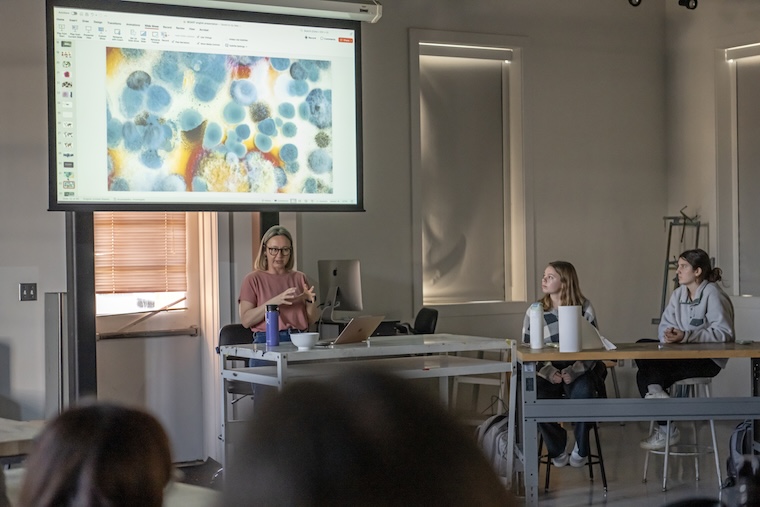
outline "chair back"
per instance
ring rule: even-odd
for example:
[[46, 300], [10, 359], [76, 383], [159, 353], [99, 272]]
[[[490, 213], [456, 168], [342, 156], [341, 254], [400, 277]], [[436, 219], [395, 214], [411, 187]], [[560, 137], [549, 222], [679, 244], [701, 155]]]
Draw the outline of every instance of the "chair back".
[[253, 342], [253, 334], [251, 330], [238, 323], [239, 324], [228, 324], [223, 326], [220, 331], [217, 350], [217, 354], [219, 351], [218, 347], [224, 346], [245, 344], [249, 344]]
[[413, 333], [416, 334], [433, 334], [436, 328], [438, 316], [438, 310], [427, 307], [422, 307], [417, 314], [414, 322]]
[[[253, 334], [251, 330], [238, 323], [239, 324], [227, 324], [222, 327], [219, 334], [218, 345], [215, 352], [219, 353], [222, 346], [249, 344], [253, 342]], [[226, 380], [225, 383], [227, 392], [232, 394], [249, 395], [253, 395], [253, 389], [251, 383], [234, 380]], [[233, 361], [247, 361], [246, 359], [228, 355], [227, 359]]]

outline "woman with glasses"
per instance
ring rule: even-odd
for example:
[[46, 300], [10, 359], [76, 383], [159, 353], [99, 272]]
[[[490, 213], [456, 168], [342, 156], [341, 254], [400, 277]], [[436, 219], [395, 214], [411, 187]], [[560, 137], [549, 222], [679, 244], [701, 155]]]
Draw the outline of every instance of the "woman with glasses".
[[[548, 345], [559, 343], [559, 325], [558, 310], [559, 306], [581, 306], [583, 318], [598, 328], [594, 310], [590, 301], [583, 296], [575, 268], [571, 263], [563, 261], [555, 261], [549, 263], [544, 272], [541, 282], [541, 288], [544, 295], [539, 301], [543, 310], [543, 342]], [[601, 364], [596, 361], [554, 361], [541, 364], [537, 373], [537, 397], [548, 399], [568, 398], [573, 399], [591, 398], [595, 397], [600, 376], [594, 370]], [[539, 423], [539, 429], [547, 446], [548, 454], [554, 466], [563, 467], [569, 463], [574, 467], [581, 467], [587, 463], [590, 451], [589, 442], [589, 433], [592, 423], [586, 422], [575, 422], [575, 444], [571, 454], [567, 454], [567, 431], [557, 423]], [[523, 342], [530, 343], [530, 314], [526, 312], [523, 328]]]
[[[731, 301], [717, 283], [722, 279], [722, 269], [713, 267], [708, 255], [702, 248], [684, 251], [678, 259], [676, 272], [679, 285], [673, 292], [660, 320], [658, 331], [659, 343], [721, 343], [734, 341], [734, 311]], [[665, 390], [679, 380], [698, 377], [715, 377], [725, 366], [728, 359], [702, 359], [658, 360], [637, 360], [637, 386], [643, 398], [670, 398]], [[641, 442], [641, 447], [648, 450], [660, 450], [665, 448], [667, 433], [667, 421], [658, 421], [658, 426], [650, 436]], [[680, 439], [680, 432], [671, 422], [670, 445], [675, 445]]]
[[319, 312], [314, 286], [310, 284], [305, 274], [294, 269], [294, 256], [292, 236], [286, 228], [278, 225], [270, 228], [263, 236], [258, 253], [254, 262], [254, 270], [245, 277], [242, 283], [239, 299], [239, 313], [242, 325], [253, 330], [253, 343], [266, 343], [265, 311], [267, 305], [279, 305], [279, 317], [280, 341], [290, 341], [290, 332], [304, 332], [319, 318]]

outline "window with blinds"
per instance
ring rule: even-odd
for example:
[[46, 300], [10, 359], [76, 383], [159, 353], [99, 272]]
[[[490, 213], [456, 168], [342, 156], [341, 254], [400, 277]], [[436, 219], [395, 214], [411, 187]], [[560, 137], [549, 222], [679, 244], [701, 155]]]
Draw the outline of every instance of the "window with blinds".
[[187, 289], [187, 263], [186, 214], [182, 212], [95, 212], [94, 217], [94, 260], [97, 314], [102, 315], [151, 311], [166, 307], [183, 308]]

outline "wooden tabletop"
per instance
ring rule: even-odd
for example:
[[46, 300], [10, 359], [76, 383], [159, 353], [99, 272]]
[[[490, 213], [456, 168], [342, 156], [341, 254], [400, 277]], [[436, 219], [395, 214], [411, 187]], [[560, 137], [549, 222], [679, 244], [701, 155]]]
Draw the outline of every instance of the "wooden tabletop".
[[621, 359], [687, 359], [710, 358], [755, 358], [760, 357], [760, 342], [753, 342], [746, 344], [741, 344], [733, 343], [697, 343], [675, 344], [645, 343], [616, 343], [617, 349], [607, 351], [602, 348], [584, 350], [572, 353], [560, 352], [558, 348], [552, 347], [546, 347], [542, 349], [530, 349], [529, 344], [522, 344], [517, 347], [518, 360], [522, 362], [544, 361], [608, 360]]
[[33, 440], [43, 427], [45, 421], [18, 421], [0, 418], [0, 458], [28, 454], [32, 446]]

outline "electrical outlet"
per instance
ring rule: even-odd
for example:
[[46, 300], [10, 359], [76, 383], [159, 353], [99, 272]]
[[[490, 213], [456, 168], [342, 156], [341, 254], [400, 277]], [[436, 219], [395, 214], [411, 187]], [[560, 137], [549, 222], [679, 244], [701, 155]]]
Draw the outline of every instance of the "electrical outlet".
[[623, 359], [619, 359], [617, 363], [617, 366], [621, 367], [621, 368], [625, 367], [625, 360]]
[[19, 283], [19, 301], [37, 301], [37, 283]]

